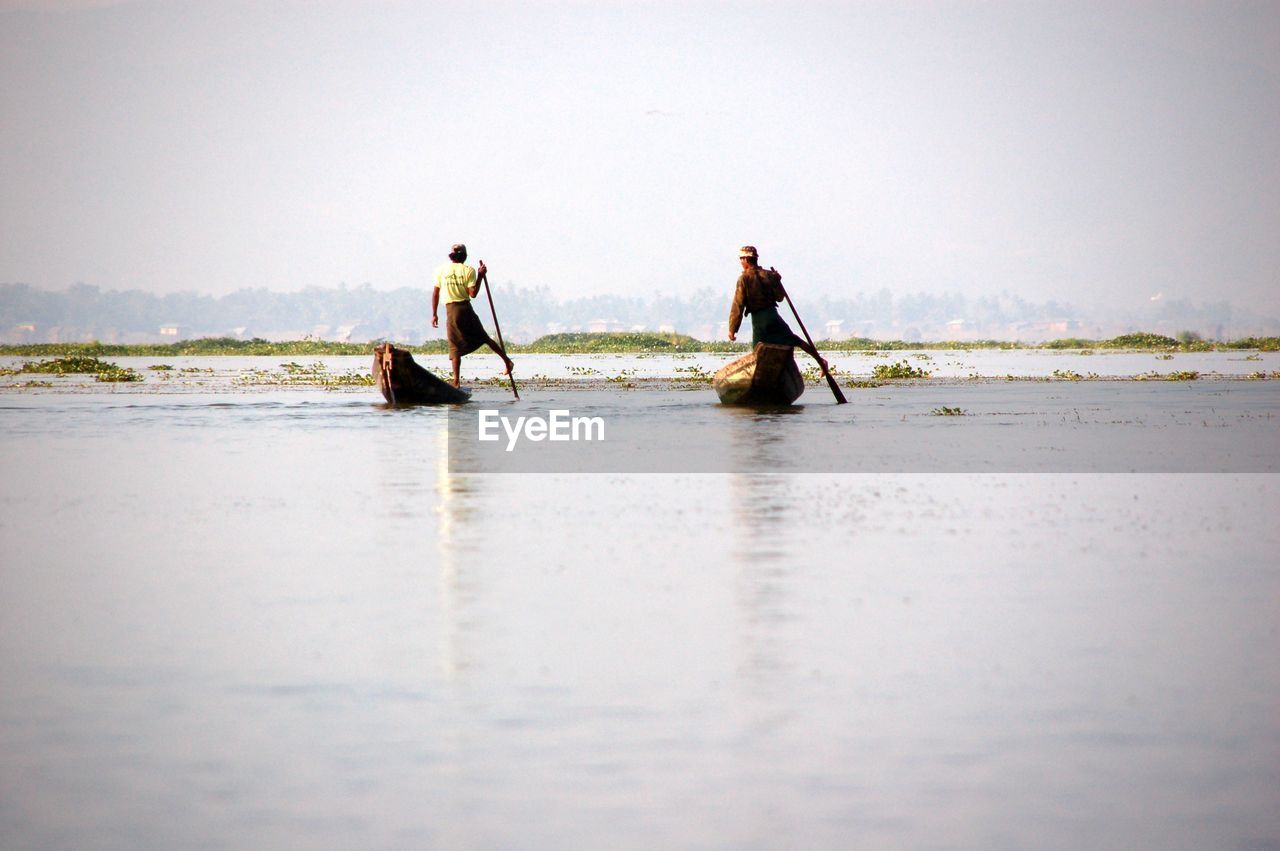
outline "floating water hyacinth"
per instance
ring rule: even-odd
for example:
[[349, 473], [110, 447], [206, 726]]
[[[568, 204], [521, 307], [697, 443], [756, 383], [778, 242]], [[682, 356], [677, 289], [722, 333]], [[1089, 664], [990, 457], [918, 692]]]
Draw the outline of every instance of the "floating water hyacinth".
[[894, 363], [876, 365], [873, 369], [873, 377], [877, 379], [924, 379], [930, 377], [930, 372], [921, 368], [915, 367], [904, 361], [899, 361]]

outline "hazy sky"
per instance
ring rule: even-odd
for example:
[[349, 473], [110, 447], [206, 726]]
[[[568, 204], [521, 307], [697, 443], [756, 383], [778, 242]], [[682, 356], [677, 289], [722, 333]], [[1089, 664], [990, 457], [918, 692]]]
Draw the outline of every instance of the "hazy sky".
[[0, 280], [60, 289], [78, 280], [113, 289], [223, 293], [245, 286], [422, 285], [453, 241], [466, 241], [500, 281], [549, 285], [558, 296], [733, 286], [738, 244], [755, 243], [793, 289], [1000, 292], [1086, 304], [1134, 304], [1153, 296], [1225, 299], [1280, 314], [1280, 3], [888, 2], [884, 3], [588, 2], [575, 3], [73, 2], [0, 1]]

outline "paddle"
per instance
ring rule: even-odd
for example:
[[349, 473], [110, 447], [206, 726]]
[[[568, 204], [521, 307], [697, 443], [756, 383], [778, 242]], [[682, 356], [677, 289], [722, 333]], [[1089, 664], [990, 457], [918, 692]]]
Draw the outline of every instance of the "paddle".
[[[819, 361], [820, 368], [838, 404], [846, 404], [847, 400], [835, 380], [824, 365]], [[816, 352], [816, 348], [811, 337], [781, 282], [778, 277], [777, 282], [784, 295], [788, 304], [808, 343]], [[776, 269], [770, 268], [776, 274]]]
[[[499, 346], [502, 350], [505, 357], [506, 351], [496, 313], [490, 287], [487, 278], [487, 268], [481, 277], [489, 303]], [[508, 372], [508, 378], [514, 395], [517, 400], [520, 398], [512, 373]], [[482, 266], [484, 261], [480, 261]]]

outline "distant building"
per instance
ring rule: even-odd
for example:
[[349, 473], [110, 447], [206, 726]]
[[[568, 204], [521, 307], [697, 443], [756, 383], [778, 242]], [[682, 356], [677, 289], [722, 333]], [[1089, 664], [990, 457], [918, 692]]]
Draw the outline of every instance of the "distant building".
[[4, 342], [19, 344], [31, 343], [36, 341], [36, 336], [37, 326], [33, 323], [23, 323], [11, 327], [8, 331], [3, 334]]
[[843, 329], [843, 320], [834, 319], [826, 322], [826, 339], [831, 340], [839, 340], [845, 337]]
[[158, 332], [161, 337], [172, 340], [187, 339], [189, 329], [185, 326], [174, 323], [170, 324], [164, 324], [160, 326]]

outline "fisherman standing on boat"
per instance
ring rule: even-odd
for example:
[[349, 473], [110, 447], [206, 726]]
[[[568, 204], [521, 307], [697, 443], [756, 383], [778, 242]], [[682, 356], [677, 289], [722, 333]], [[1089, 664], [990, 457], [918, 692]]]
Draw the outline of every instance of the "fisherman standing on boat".
[[784, 300], [786, 294], [781, 285], [781, 275], [774, 269], [763, 270], [758, 264], [758, 253], [754, 246], [747, 245], [739, 249], [740, 263], [743, 271], [738, 280], [729, 318], [729, 341], [736, 340], [736, 336], [745, 314], [751, 314], [753, 347], [760, 342], [800, 348], [814, 358], [826, 370], [827, 364], [815, 347], [796, 335], [778, 313], [776, 305]]
[[448, 256], [450, 262], [436, 268], [432, 302], [432, 328], [438, 327], [438, 309], [443, 288], [446, 311], [446, 333], [452, 370], [452, 383], [455, 388], [460, 386], [460, 358], [474, 351], [485, 344], [503, 359], [505, 366], [504, 374], [511, 374], [513, 362], [498, 343], [488, 336], [471, 304], [471, 299], [478, 295], [480, 282], [487, 270], [481, 260], [478, 271], [465, 263], [467, 250], [464, 244], [454, 244]]

